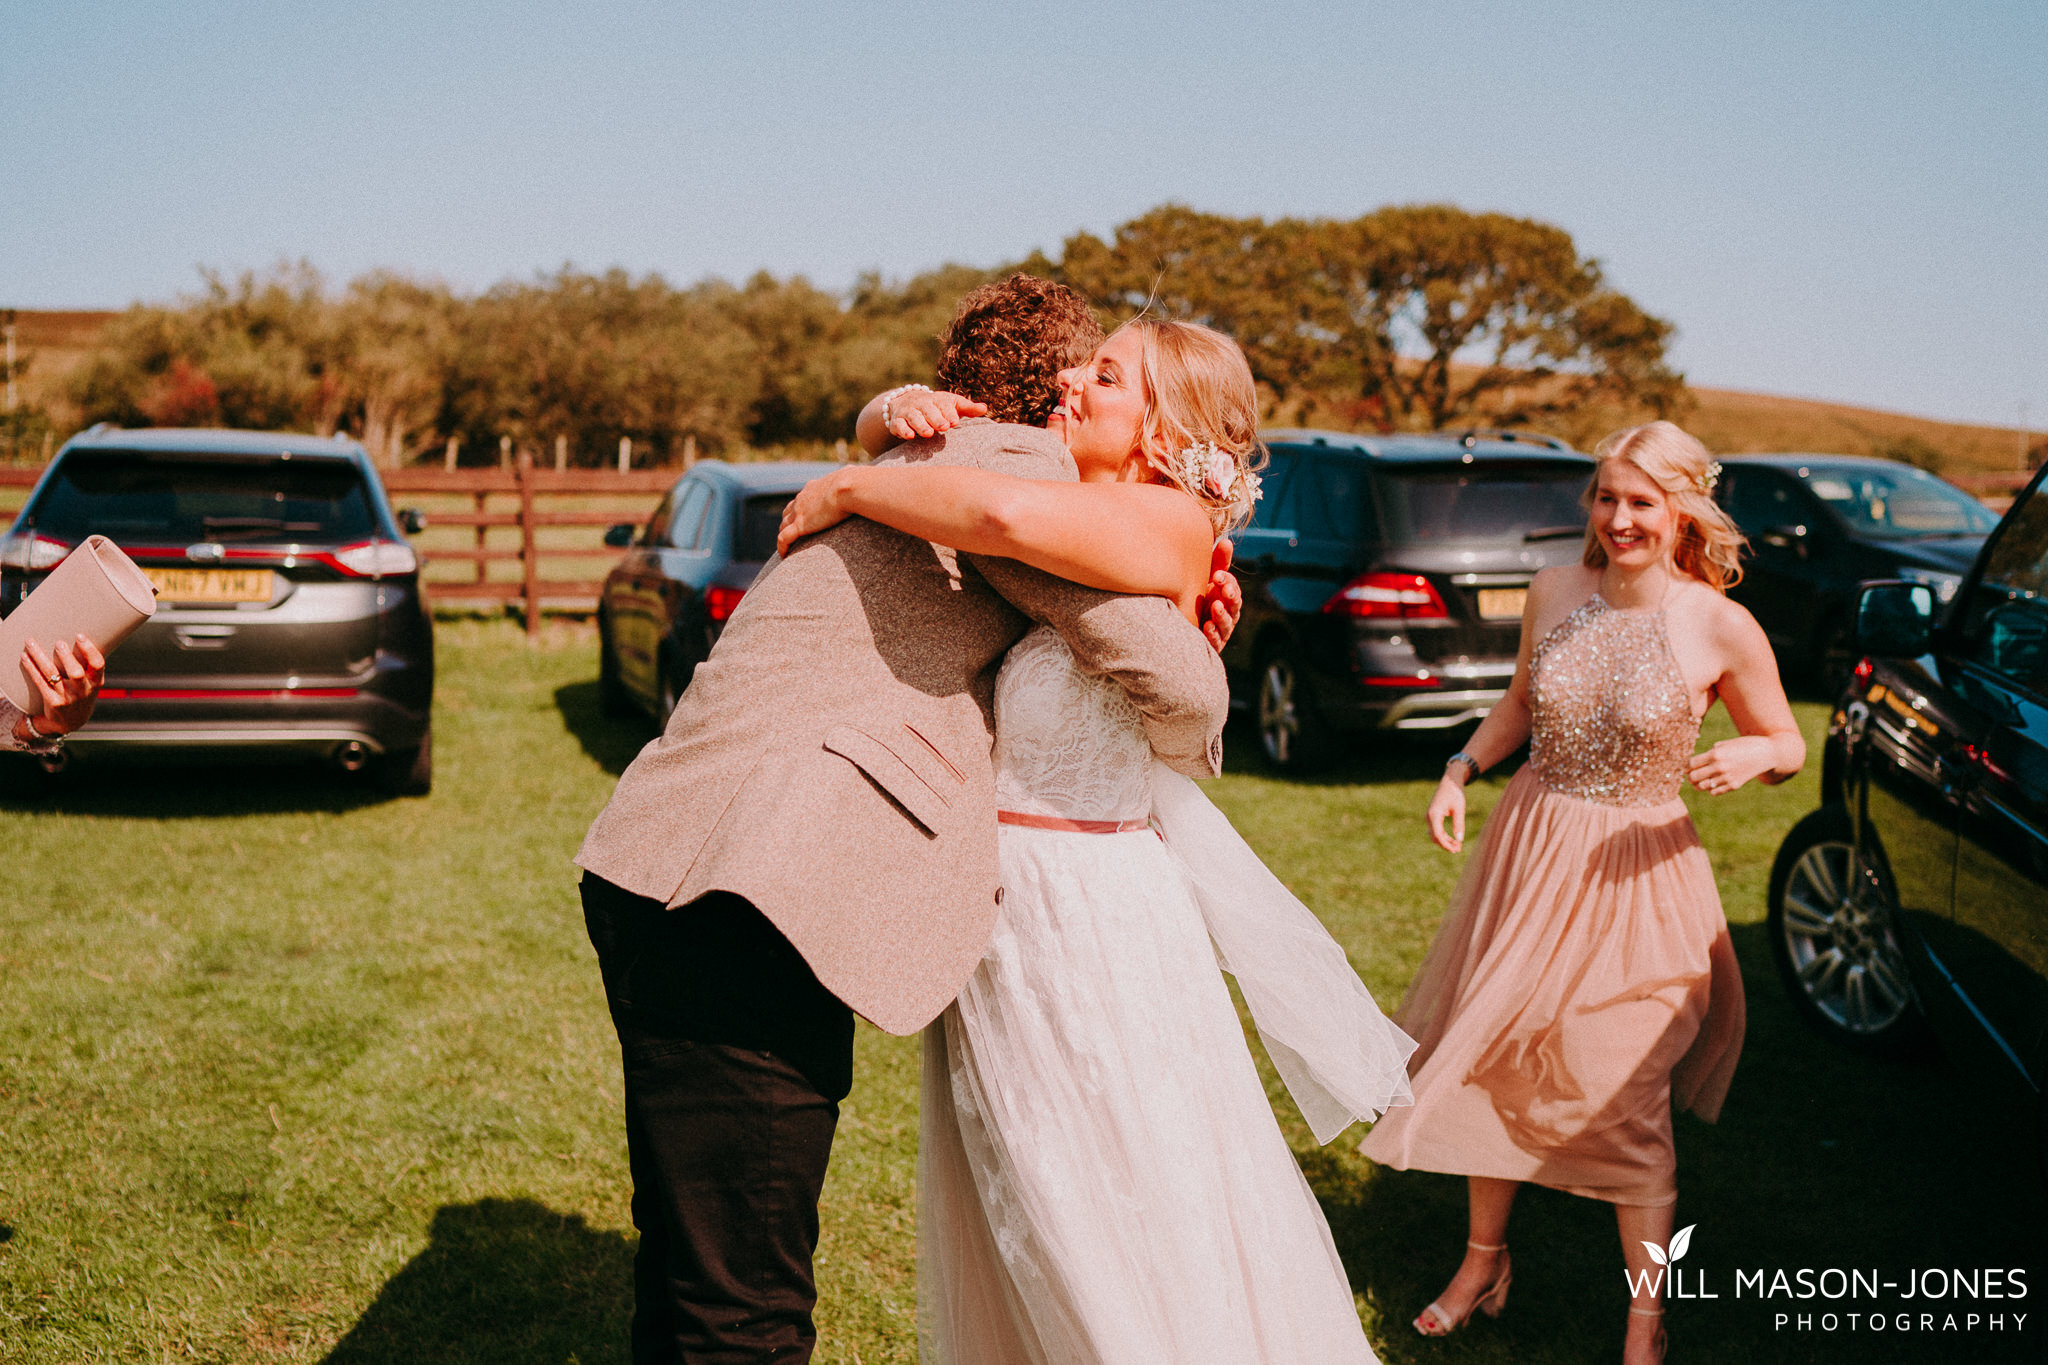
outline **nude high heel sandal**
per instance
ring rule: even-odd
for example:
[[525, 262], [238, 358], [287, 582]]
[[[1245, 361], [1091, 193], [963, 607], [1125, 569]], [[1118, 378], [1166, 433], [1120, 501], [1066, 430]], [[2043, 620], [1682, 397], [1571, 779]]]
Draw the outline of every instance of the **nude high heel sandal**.
[[[1654, 1339], [1655, 1358], [1660, 1362], [1664, 1360], [1668, 1346], [1668, 1340], [1660, 1320]], [[1664, 1311], [1661, 1307], [1654, 1309], [1647, 1309], [1631, 1306], [1628, 1311], [1630, 1315], [1662, 1319]]]
[[1412, 1323], [1416, 1331], [1426, 1337], [1445, 1337], [1465, 1324], [1473, 1311], [1480, 1311], [1491, 1317], [1498, 1317], [1503, 1308], [1512, 1277], [1512, 1268], [1506, 1245], [1490, 1246], [1468, 1241], [1466, 1245], [1473, 1250], [1502, 1253], [1499, 1269], [1494, 1281], [1472, 1304], [1463, 1315], [1453, 1319], [1439, 1302], [1431, 1302]]

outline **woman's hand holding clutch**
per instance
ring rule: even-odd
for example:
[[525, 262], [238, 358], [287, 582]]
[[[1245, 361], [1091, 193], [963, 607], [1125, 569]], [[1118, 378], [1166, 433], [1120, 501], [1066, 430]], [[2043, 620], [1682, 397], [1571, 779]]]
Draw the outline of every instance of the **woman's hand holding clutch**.
[[24, 743], [53, 738], [73, 731], [88, 721], [104, 678], [105, 658], [92, 641], [80, 633], [73, 644], [63, 643], [48, 651], [32, 639], [25, 647], [19, 663], [23, 673], [39, 693], [43, 709], [41, 715], [19, 719], [14, 728], [14, 739]]

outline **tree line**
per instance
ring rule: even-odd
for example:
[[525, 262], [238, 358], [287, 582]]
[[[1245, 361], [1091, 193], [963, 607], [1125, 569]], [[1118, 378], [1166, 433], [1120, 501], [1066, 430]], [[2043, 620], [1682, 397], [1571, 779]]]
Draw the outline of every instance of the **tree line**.
[[1582, 440], [1634, 415], [1671, 415], [1684, 402], [1684, 380], [1665, 363], [1673, 328], [1615, 290], [1562, 229], [1531, 220], [1440, 206], [1388, 207], [1352, 220], [1230, 218], [1167, 204], [1118, 227], [1107, 241], [1085, 232], [1067, 239], [1057, 259], [1040, 254], [990, 270], [948, 264], [897, 283], [866, 275], [843, 295], [763, 272], [738, 285], [714, 278], [679, 287], [656, 275], [562, 270], [470, 294], [394, 272], [372, 272], [336, 289], [305, 263], [231, 277], [204, 271], [202, 289], [169, 305], [136, 304], [110, 323], [97, 350], [70, 374], [66, 395], [80, 424], [202, 425], [351, 433], [385, 465], [439, 456], [454, 442], [463, 464], [496, 462], [503, 438], [540, 456], [564, 439], [572, 464], [604, 464], [625, 436], [657, 463], [692, 447], [709, 455], [830, 443], [849, 434], [858, 407], [877, 390], [932, 375], [939, 336], [962, 293], [1018, 268], [1066, 281], [1095, 302], [1108, 326], [1142, 311], [1216, 325], [1245, 346], [1272, 421], [1380, 431], [1535, 425]]

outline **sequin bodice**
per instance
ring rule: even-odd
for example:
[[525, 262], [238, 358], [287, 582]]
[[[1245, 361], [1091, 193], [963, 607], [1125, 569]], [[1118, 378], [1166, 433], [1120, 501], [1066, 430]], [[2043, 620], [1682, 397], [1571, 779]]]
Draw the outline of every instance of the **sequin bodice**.
[[1539, 779], [1554, 791], [1610, 806], [1648, 806], [1675, 800], [1698, 740], [1699, 718], [1693, 716], [1689, 692], [1670, 648], [1662, 611], [1620, 611], [1596, 594], [1555, 627], [1537, 646], [1530, 665], [1531, 765]]
[[1121, 687], [1109, 678], [1081, 673], [1063, 639], [1052, 629], [1040, 626], [1027, 633], [1009, 652], [999, 674], [995, 692], [996, 738], [993, 753], [999, 809], [1071, 819], [1119, 821], [1144, 818], [1151, 812], [1151, 751], [1139, 714]]

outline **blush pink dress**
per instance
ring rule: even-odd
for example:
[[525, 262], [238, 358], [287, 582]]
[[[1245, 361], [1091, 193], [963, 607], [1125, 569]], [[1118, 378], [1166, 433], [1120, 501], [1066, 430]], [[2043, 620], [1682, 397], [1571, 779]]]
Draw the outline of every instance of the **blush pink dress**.
[[1410, 1065], [1415, 1103], [1381, 1118], [1361, 1147], [1383, 1166], [1528, 1181], [1619, 1204], [1658, 1206], [1675, 1200], [1672, 1106], [1716, 1119], [1739, 1055], [1745, 1019], [1741, 979], [1709, 862], [1678, 792], [1700, 729], [1658, 610], [1618, 611], [1595, 594], [1539, 642], [1530, 666], [1531, 755], [1495, 808], [1397, 1020], [1419, 1043]]

